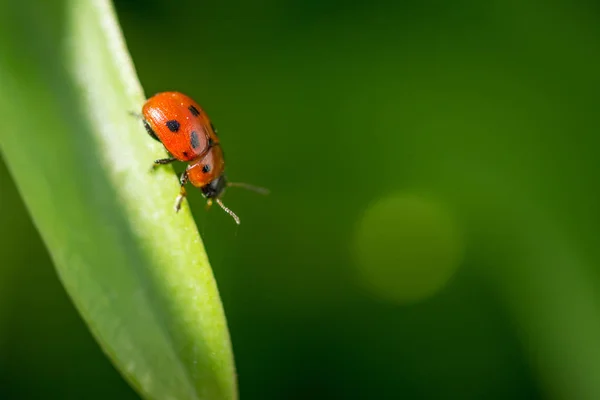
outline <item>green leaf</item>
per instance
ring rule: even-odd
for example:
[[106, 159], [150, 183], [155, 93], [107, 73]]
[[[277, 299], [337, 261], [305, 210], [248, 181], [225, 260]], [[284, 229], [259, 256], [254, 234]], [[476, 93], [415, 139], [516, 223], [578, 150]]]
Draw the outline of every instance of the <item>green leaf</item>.
[[18, 2], [0, 1], [0, 114], [2, 118], [0, 149], [30, 213], [50, 253], [65, 288], [101, 346], [121, 372], [143, 397], [157, 399], [236, 399], [237, 393], [233, 359], [227, 325], [216, 285], [202, 242], [187, 205], [177, 214], [172, 210], [179, 183], [169, 166], [152, 173], [148, 171], [153, 160], [166, 156], [162, 146], [148, 137], [139, 120], [128, 113], [140, 110], [144, 97], [111, 4], [106, 0], [65, 0], [46, 2], [22, 0]]

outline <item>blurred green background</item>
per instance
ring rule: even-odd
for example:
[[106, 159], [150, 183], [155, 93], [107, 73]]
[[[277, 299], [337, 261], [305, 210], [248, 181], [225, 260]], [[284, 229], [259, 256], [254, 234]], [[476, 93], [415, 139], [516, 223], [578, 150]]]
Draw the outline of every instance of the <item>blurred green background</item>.
[[[242, 399], [600, 399], [600, 319], [599, 172], [600, 6], [591, 0], [417, 1], [266, 0], [262, 1], [120, 0], [114, 2], [146, 95], [167, 90], [179, 90], [194, 97], [208, 112], [221, 134], [230, 179], [269, 187], [273, 193], [266, 198], [232, 188], [224, 201], [243, 218], [239, 228], [216, 207], [206, 214], [200, 191], [190, 191], [190, 200], [214, 269], [230, 327]], [[0, 167], [0, 399], [133, 399], [137, 397], [103, 355], [60, 287], [48, 254], [28, 216], [4, 164]]]

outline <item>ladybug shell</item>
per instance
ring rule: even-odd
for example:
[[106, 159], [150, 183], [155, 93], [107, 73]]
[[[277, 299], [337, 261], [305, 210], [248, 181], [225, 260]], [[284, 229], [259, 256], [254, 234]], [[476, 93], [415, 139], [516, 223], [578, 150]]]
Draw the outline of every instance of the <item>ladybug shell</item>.
[[211, 147], [219, 142], [212, 123], [202, 108], [191, 98], [179, 92], [164, 92], [159, 93], [147, 100], [142, 109], [143, 117], [156, 136], [162, 143], [170, 154], [178, 160], [188, 162], [193, 161], [205, 155]]

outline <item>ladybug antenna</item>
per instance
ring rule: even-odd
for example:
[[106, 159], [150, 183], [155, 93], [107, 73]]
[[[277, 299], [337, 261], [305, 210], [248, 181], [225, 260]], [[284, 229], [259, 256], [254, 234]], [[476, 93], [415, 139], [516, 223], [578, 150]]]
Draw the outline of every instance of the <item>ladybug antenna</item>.
[[219, 198], [215, 199], [215, 200], [220, 207], [235, 220], [236, 224], [238, 225], [240, 224], [240, 220], [239, 218], [234, 212], [224, 205], [222, 201]]
[[246, 189], [263, 195], [267, 195], [271, 192], [268, 189], [248, 184], [239, 182], [228, 182], [227, 185], [229, 187], [238, 187]]

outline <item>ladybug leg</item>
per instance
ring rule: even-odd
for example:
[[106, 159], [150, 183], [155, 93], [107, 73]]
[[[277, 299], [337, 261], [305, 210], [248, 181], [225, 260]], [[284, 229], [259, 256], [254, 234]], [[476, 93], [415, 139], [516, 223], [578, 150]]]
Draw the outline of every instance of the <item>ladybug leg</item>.
[[170, 158], [159, 159], [155, 160], [154, 163], [156, 165], [162, 165], [177, 161], [177, 159], [173, 157], [168, 157]]
[[156, 135], [154, 131], [147, 121], [145, 119], [141, 120], [143, 121], [144, 127], [149, 135], [155, 140], [160, 142], [160, 140]]
[[132, 111], [129, 112], [130, 115], [139, 119], [143, 122], [144, 127], [149, 135], [155, 140], [160, 142], [160, 140], [156, 135], [154, 131], [147, 121], [144, 119], [143, 115]]
[[153, 169], [154, 169], [159, 165], [164, 165], [169, 164], [173, 162], [177, 161], [177, 159], [173, 157], [169, 157], [169, 158], [158, 159], [154, 161], [152, 168]]
[[185, 186], [188, 181], [188, 176], [187, 171], [184, 171], [181, 176], [180, 179], [180, 192], [175, 201], [175, 206], [174, 206], [176, 214], [179, 210], [180, 210], [182, 201], [186, 197], [187, 193], [185, 187]]

